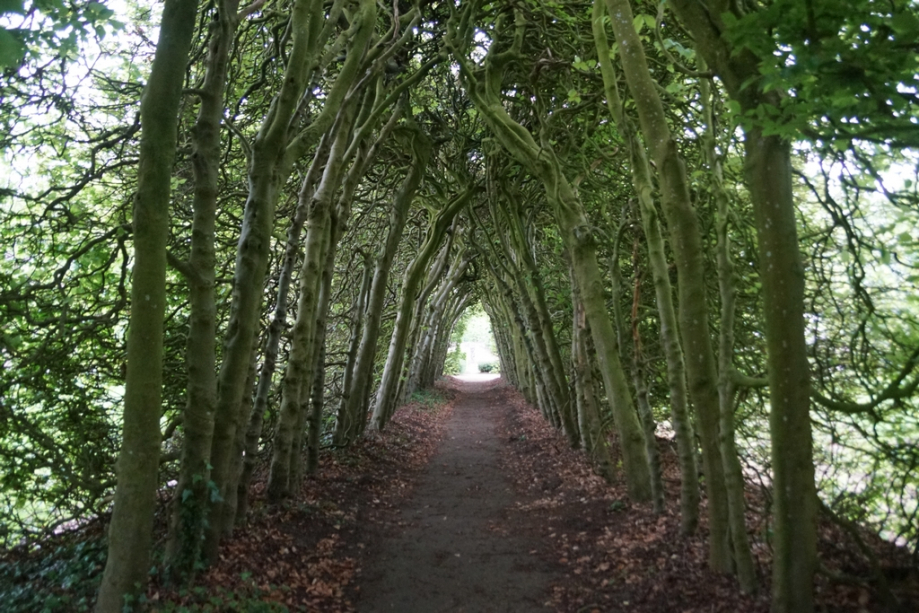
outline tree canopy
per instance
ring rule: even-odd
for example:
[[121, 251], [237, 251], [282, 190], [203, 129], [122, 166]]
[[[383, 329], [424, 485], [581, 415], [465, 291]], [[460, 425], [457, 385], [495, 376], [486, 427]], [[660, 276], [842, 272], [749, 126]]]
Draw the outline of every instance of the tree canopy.
[[744, 518], [744, 490], [757, 483], [771, 494], [774, 529], [773, 600], [776, 611], [812, 611], [817, 514], [867, 526], [919, 556], [919, 240], [915, 231], [919, 207], [919, 7], [910, 0], [695, 0], [449, 1], [295, 0], [129, 2], [0, 1], [0, 233], [0, 416], [2, 538], [7, 548], [111, 516], [109, 560], [97, 610], [114, 611], [138, 593], [149, 569], [151, 523], [158, 498], [172, 500], [163, 568], [178, 581], [215, 558], [218, 546], [247, 512], [250, 480], [258, 464], [270, 465], [268, 497], [280, 503], [316, 465], [321, 446], [346, 447], [373, 430], [383, 430], [402, 401], [436, 381], [469, 309], [482, 309], [491, 320], [501, 373], [609, 479], [625, 479], [633, 500], [660, 506], [663, 494], [655, 433], [668, 432], [679, 452], [683, 534], [697, 531], [701, 495], [707, 499], [710, 567], [737, 576], [741, 590], [758, 590]]

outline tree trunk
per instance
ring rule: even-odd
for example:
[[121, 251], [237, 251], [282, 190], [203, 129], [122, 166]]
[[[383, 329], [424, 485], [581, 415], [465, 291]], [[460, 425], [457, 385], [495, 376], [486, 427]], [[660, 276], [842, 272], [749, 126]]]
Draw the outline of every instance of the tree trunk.
[[281, 340], [286, 327], [290, 285], [300, 248], [300, 239], [313, 196], [313, 187], [327, 161], [330, 135], [326, 134], [322, 138], [302, 184], [301, 193], [306, 189], [307, 195], [298, 199], [298, 203], [286, 235], [285, 255], [278, 279], [276, 305], [268, 328], [264, 354], [256, 388], [254, 406], [248, 423], [242, 469], [237, 488], [237, 518], [245, 517], [248, 507], [249, 484], [256, 465], [264, 417], [266, 413]]
[[813, 577], [816, 567], [816, 532], [817, 504], [809, 411], [810, 391], [804, 319], [804, 273], [798, 248], [796, 223], [791, 186], [790, 145], [775, 136], [764, 136], [758, 128], [746, 134], [746, 173], [754, 208], [763, 291], [771, 406], [770, 423], [772, 450], [774, 512], [775, 518], [773, 582], [773, 610], [779, 613], [813, 610]]
[[[765, 136], [758, 126], [747, 131], [745, 143], [746, 180], [753, 204], [758, 240], [758, 254], [763, 290], [771, 406], [770, 421], [772, 443], [775, 526], [772, 606], [774, 613], [805, 613], [813, 610], [813, 577], [816, 567], [816, 520], [817, 498], [815, 489], [810, 416], [810, 384], [804, 318], [804, 276], [798, 244], [791, 174], [791, 147], [778, 136]], [[725, 0], [671, 0], [671, 5], [694, 38], [698, 51], [721, 79], [729, 95], [739, 102], [742, 110], [748, 112], [765, 103], [779, 108], [780, 101], [776, 92], [761, 92], [750, 80], [759, 76], [759, 59], [748, 49], [732, 49], [724, 33], [729, 30], [720, 17], [732, 8]]]
[[[524, 394], [528, 402], [538, 408], [549, 423], [558, 428], [560, 423], [554, 402], [547, 398], [550, 394], [546, 390], [547, 380], [539, 366], [540, 360], [538, 356], [533, 334], [528, 334], [532, 327], [527, 320], [526, 311], [520, 304], [522, 299], [519, 293], [514, 294], [509, 278], [517, 277], [503, 265], [500, 272], [493, 262], [502, 265], [502, 259], [496, 250], [490, 250], [485, 258], [485, 264], [491, 275], [498, 290], [496, 294], [503, 297], [502, 304], [508, 320], [508, 328], [513, 335], [518, 352], [516, 362], [520, 371], [517, 377], [525, 382], [524, 387], [530, 394]], [[530, 371], [535, 376], [529, 377]]]
[[468, 93], [490, 128], [505, 148], [535, 176], [540, 178], [544, 184], [547, 199], [554, 212], [561, 236], [571, 257], [574, 276], [580, 290], [586, 317], [592, 333], [605, 386], [613, 412], [622, 447], [624, 470], [630, 497], [636, 501], [648, 501], [651, 495], [649, 469], [641, 430], [618, 352], [616, 337], [606, 308], [602, 278], [596, 256], [596, 247], [584, 207], [561, 171], [561, 165], [549, 143], [537, 144], [530, 133], [508, 115], [502, 100], [501, 81], [504, 66], [515, 58], [523, 38], [525, 22], [519, 14], [515, 40], [510, 50], [499, 54], [500, 42], [493, 42], [485, 59], [484, 74], [454, 47], [454, 57], [460, 65], [462, 78], [466, 81]]
[[[321, 243], [311, 250], [309, 233], [301, 278], [300, 309], [307, 308], [313, 314], [306, 317], [309, 344], [303, 365], [308, 369], [299, 382], [299, 403], [293, 427], [291, 450], [286, 453], [288, 492], [293, 492], [300, 484], [302, 473], [301, 451], [304, 431], [310, 426], [310, 437], [315, 436], [318, 447], [318, 433], [323, 407], [325, 341], [332, 277], [338, 244], [349, 220], [354, 193], [369, 164], [376, 156], [379, 144], [388, 138], [400, 114], [397, 110], [380, 132], [373, 144], [367, 148], [365, 141], [381, 115], [375, 112], [384, 89], [363, 88], [359, 82], [345, 99], [334, 143], [326, 163], [322, 181], [310, 208], [310, 231], [325, 232], [315, 237]], [[283, 475], [283, 467], [276, 464], [279, 440], [286, 444], [288, 433], [282, 432], [280, 420], [271, 474]], [[318, 465], [318, 449], [314, 448], [315, 453], [308, 456], [307, 471], [314, 472]], [[363, 99], [355, 122], [353, 105], [359, 96]], [[314, 291], [308, 295], [303, 292], [303, 280], [307, 278]], [[341, 183], [342, 189], [335, 206], [331, 206], [331, 199]], [[343, 170], [350, 162], [350, 168], [342, 180]], [[319, 270], [319, 258], [325, 258]], [[312, 304], [304, 304], [304, 295]], [[269, 497], [271, 497], [271, 480], [269, 480]]]
[[196, 122], [191, 134], [193, 146], [192, 165], [194, 179], [193, 220], [189, 261], [182, 266], [189, 286], [189, 328], [186, 349], [186, 361], [188, 372], [187, 399], [182, 425], [184, 440], [177, 484], [172, 502], [172, 513], [166, 550], [167, 570], [172, 579], [180, 581], [190, 577], [199, 558], [208, 502], [210, 474], [209, 467], [217, 390], [216, 371], [215, 253], [214, 248], [219, 170], [221, 124], [230, 50], [237, 24], [238, 0], [222, 2], [215, 18], [210, 23], [211, 32], [204, 81], [199, 91], [200, 105]]
[[[703, 153], [708, 164], [712, 189], [717, 208], [716, 230], [717, 236], [717, 260], [719, 291], [721, 306], [719, 338], [719, 378], [718, 382], [721, 444], [729, 506], [731, 534], [735, 566], [739, 583], [744, 593], [756, 592], [757, 584], [755, 569], [746, 529], [744, 488], [745, 482], [735, 443], [734, 407], [735, 391], [733, 375], [734, 328], [736, 291], [733, 265], [730, 254], [728, 195], [724, 187], [722, 168], [716, 150], [716, 137], [714, 125], [712, 88], [708, 81], [703, 79], [700, 83], [700, 96], [707, 128], [703, 137]], [[705, 62], [700, 58], [699, 67], [705, 69]]]
[[164, 7], [157, 46], [149, 80], [141, 102], [141, 137], [137, 193], [133, 215], [134, 258], [127, 354], [122, 448], [119, 454], [113, 514], [109, 528], [108, 555], [96, 606], [98, 613], [117, 613], [146, 587], [149, 568], [161, 440], [159, 422], [161, 413], [163, 334], [166, 294], [166, 246], [168, 235], [171, 178], [176, 146], [176, 133], [186, 65], [196, 20], [197, 2], [193, 0], [167, 0]]
[[518, 371], [517, 357], [515, 352], [512, 334], [509, 330], [510, 323], [506, 321], [500, 306], [483, 302], [482, 306], [489, 318], [490, 324], [495, 337], [498, 355], [501, 365], [502, 377], [522, 393], [526, 399], [527, 395], [524, 390], [525, 381], [521, 381]]
[[354, 386], [354, 379], [359, 349], [364, 327], [364, 313], [368, 303], [373, 275], [373, 260], [369, 253], [364, 253], [364, 266], [356, 301], [353, 303], [350, 314], [350, 336], [342, 382], [342, 395], [339, 407], [339, 411], [336, 422], [336, 430], [335, 434], [337, 439], [339, 432], [339, 424], [343, 427], [341, 411], [347, 404], [350, 391]]
[[468, 203], [475, 191], [470, 187], [447, 203], [436, 215], [428, 229], [427, 237], [418, 254], [409, 266], [403, 282], [401, 300], [390, 344], [382, 379], [377, 394], [371, 424], [374, 429], [380, 431], [384, 429], [395, 408], [395, 401], [398, 382], [397, 378], [401, 374], [406, 342], [411, 325], [411, 319], [419, 285], [427, 270], [427, 265], [439, 247], [456, 214]]
[[[316, 354], [313, 378], [310, 395], [307, 417], [307, 445], [306, 474], [314, 475], [318, 469], [319, 463], [319, 449], [324, 403], [325, 373], [325, 360], [326, 356], [325, 339], [326, 335], [325, 326], [326, 317], [323, 317], [323, 325], [318, 331], [316, 342]], [[324, 287], [323, 291], [327, 294], [331, 288]], [[299, 479], [293, 483], [294, 488], [299, 485]], [[328, 300], [323, 298], [327, 310]], [[295, 456], [292, 461], [299, 461]], [[291, 472], [296, 475], [296, 470]]]
[[702, 446], [702, 453], [709, 512], [709, 567], [719, 573], [732, 571], [727, 499], [720, 445], [717, 379], [717, 372], [710, 334], [705, 286], [704, 261], [701, 238], [696, 213], [691, 203], [685, 165], [670, 132], [663, 107], [648, 68], [642, 44], [633, 24], [633, 16], [628, 0], [607, 0], [611, 23], [617, 39], [625, 77], [634, 99], [640, 102], [637, 107], [642, 132], [648, 147], [656, 161], [661, 188], [663, 208], [677, 265], [680, 331], [685, 352], [691, 357], [686, 363], [690, 395], [696, 412]]
[[[504, 215], [517, 259], [523, 263], [523, 270], [517, 269], [513, 277], [516, 281], [519, 293], [529, 321], [529, 330], [533, 335], [538, 357], [547, 382], [547, 389], [551, 391], [553, 403], [561, 426], [572, 448], [577, 448], [580, 444], [580, 434], [572, 401], [568, 393], [568, 385], [559, 347], [555, 337], [554, 327], [546, 304], [544, 290], [537, 266], [527, 248], [523, 226], [516, 206], [511, 211], [510, 204], [506, 203]], [[509, 245], [507, 249], [510, 256], [511, 249]]]
[[[410, 392], [408, 387], [413, 385], [413, 371], [418, 365], [416, 358], [420, 359], [419, 351], [429, 328], [430, 320], [429, 316], [443, 308], [442, 303], [452, 289], [459, 281], [469, 263], [469, 254], [459, 250], [448, 266], [449, 257], [456, 235], [452, 233], [441, 251], [443, 258], [439, 258], [426, 274], [425, 284], [415, 299], [414, 312], [411, 319], [412, 324], [406, 343], [408, 362], [407, 366], [403, 366], [403, 373], [399, 376], [395, 396], [395, 401], [391, 406], [391, 410], [405, 403]], [[439, 291], [430, 298], [435, 289]]]
[[274, 211], [280, 186], [286, 179], [293, 161], [286, 153], [290, 138], [291, 123], [308, 81], [311, 68], [316, 67], [317, 41], [310, 38], [311, 24], [315, 26], [322, 17], [322, 3], [315, 0], [296, 0], [291, 16], [292, 46], [281, 87], [253, 143], [249, 173], [249, 192], [244, 211], [237, 253], [229, 318], [224, 343], [224, 354], [218, 377], [218, 396], [211, 456], [212, 480], [221, 495], [212, 500], [204, 546], [204, 555], [209, 562], [215, 560], [221, 537], [234, 518], [229, 517], [224, 502], [230, 487], [237, 488], [237, 475], [230, 474], [238, 424], [237, 417], [246, 392], [245, 387], [260, 310], [274, 220]]
[[[227, 522], [224, 526], [224, 536], [232, 534], [233, 526], [240, 522], [238, 513], [239, 503], [239, 489], [235, 482], [226, 491], [225, 507]], [[242, 471], [244, 450], [246, 446], [247, 430], [239, 426], [236, 432], [233, 453], [230, 460], [229, 475], [239, 475]], [[236, 418], [239, 424], [246, 423], [253, 410], [253, 398], [247, 393], [239, 407], [239, 412]], [[258, 351], [252, 351], [250, 366], [246, 381], [246, 390], [254, 390], [257, 377], [257, 369]]]
[[245, 376], [260, 309], [278, 191], [287, 178], [293, 165], [331, 125], [338, 113], [345, 95], [357, 78], [364, 59], [363, 51], [371, 38], [376, 20], [376, 3], [371, 0], [361, 0], [351, 44], [352, 48], [325, 99], [323, 108], [310, 124], [295, 135], [293, 122], [299, 119], [298, 107], [304, 102], [303, 93], [323, 54], [323, 47], [337, 24], [342, 11], [343, 0], [336, 0], [328, 11], [325, 3], [318, 0], [295, 0], [289, 28], [292, 33], [292, 43], [282, 84], [253, 143], [249, 173], [249, 194], [245, 208], [237, 256], [230, 315], [225, 342], [224, 358], [218, 378], [218, 400], [211, 460], [212, 479], [222, 495], [213, 503], [205, 538], [204, 553], [208, 560], [215, 559], [221, 535], [233, 521], [223, 503], [230, 489], [238, 486], [238, 475], [230, 473], [238, 423], [237, 418], [244, 393]]
[[420, 384], [422, 389], [433, 387], [438, 378], [443, 377], [445, 361], [449, 348], [450, 340], [457, 322], [474, 297], [471, 293], [465, 293], [460, 297], [454, 297], [453, 303], [438, 326], [431, 353], [423, 370]]
[[366, 308], [364, 327], [354, 369], [353, 386], [344, 390], [338, 413], [334, 438], [335, 444], [342, 445], [350, 444], [363, 432], [366, 421], [368, 399], [384, 301], [391, 266], [406, 222], [408, 210], [423, 177], [431, 156], [431, 141], [425, 134], [415, 127], [412, 132], [411, 145], [413, 157], [412, 165], [393, 203], [386, 240], [378, 252]]
[[638, 240], [636, 239], [633, 252], [633, 269], [634, 279], [633, 298], [631, 314], [631, 335], [633, 343], [633, 363], [632, 372], [633, 382], [636, 392], [636, 401], [639, 416], [644, 432], [651, 476], [652, 500], [655, 513], [662, 513], [664, 509], [664, 503], [665, 493], [663, 484], [660, 454], [655, 434], [656, 425], [649, 400], [649, 393], [644, 373], [643, 354], [639, 324], [640, 320], [639, 313], [641, 297], [641, 273], [639, 257]]
[[657, 211], [652, 198], [651, 170], [644, 147], [638, 140], [631, 120], [625, 115], [618, 91], [615, 73], [609, 55], [609, 48], [603, 23], [605, 0], [594, 0], [593, 24], [594, 36], [609, 109], [629, 148], [632, 179], [648, 251], [649, 264], [654, 282], [656, 304], [659, 316], [661, 341], [666, 361], [672, 426], [674, 430], [681, 473], [681, 533], [686, 536], [693, 534], [698, 526], [700, 497], [693, 428], [690, 420], [683, 351], [681, 346], [667, 259]]
[[597, 392], [587, 348], [587, 324], [576, 283], [572, 276], [573, 314], [572, 347], [572, 358], [574, 362], [576, 375], [575, 380], [576, 394], [581, 435], [586, 453], [597, 473], [611, 484], [616, 479], [616, 470], [610, 452], [607, 440], [601, 424], [599, 410], [596, 400]]
[[[443, 318], [448, 305], [448, 299], [452, 296], [451, 292], [457, 286], [456, 274], [451, 274], [449, 278], [444, 280], [434, 297], [429, 303], [418, 326], [419, 330], [418, 337], [414, 345], [403, 392], [401, 396], [403, 404], [419, 388], [422, 377], [422, 373], [428, 361], [436, 339], [439, 323]], [[463, 262], [463, 272], [467, 263]], [[453, 272], [457, 271], [454, 267]]]
[[[322, 277], [332, 237], [332, 215], [333, 197], [340, 186], [343, 173], [344, 155], [351, 136], [353, 108], [344, 108], [334, 138], [319, 186], [313, 196], [307, 221], [307, 232], [301, 269], [297, 318], [291, 331], [290, 350], [284, 375], [281, 407], [274, 439], [274, 445], [267, 491], [269, 500], [276, 502], [290, 495], [290, 469], [298, 454], [293, 444], [301, 411], [305, 409], [301, 403], [308, 394], [312, 379], [314, 340], [317, 330], [318, 308]], [[302, 190], [301, 197], [307, 197], [307, 190]]]

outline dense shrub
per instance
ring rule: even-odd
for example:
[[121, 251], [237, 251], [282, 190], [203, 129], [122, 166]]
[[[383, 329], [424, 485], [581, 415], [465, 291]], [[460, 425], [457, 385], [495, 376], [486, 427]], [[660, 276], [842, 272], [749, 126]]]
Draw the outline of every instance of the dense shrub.
[[496, 362], [483, 362], [478, 364], [478, 369], [480, 373], [498, 373], [500, 370], [500, 365]]

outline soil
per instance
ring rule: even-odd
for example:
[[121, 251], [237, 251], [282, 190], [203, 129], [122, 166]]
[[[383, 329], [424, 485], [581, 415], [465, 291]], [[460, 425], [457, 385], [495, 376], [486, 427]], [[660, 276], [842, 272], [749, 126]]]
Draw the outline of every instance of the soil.
[[460, 394], [446, 427], [446, 436], [424, 471], [411, 498], [397, 512], [402, 519], [400, 530], [380, 534], [383, 538], [370, 553], [359, 582], [360, 596], [355, 605], [361, 613], [424, 611], [429, 613], [532, 612], [545, 607], [551, 580], [559, 578], [556, 567], [534, 556], [539, 544], [537, 537], [508, 530], [509, 514], [520, 499], [500, 463], [504, 444], [497, 427], [506, 409], [499, 379], [485, 382], [456, 383]]

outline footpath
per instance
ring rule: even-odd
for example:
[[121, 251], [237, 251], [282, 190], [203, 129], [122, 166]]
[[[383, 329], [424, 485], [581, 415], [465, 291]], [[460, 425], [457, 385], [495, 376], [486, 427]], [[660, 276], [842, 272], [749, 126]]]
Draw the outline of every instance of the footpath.
[[400, 532], [382, 540], [370, 553], [360, 581], [360, 596], [355, 605], [361, 613], [422, 611], [430, 613], [530, 612], [544, 609], [553, 570], [532, 553], [538, 544], [532, 536], [514, 533], [504, 527], [517, 499], [512, 483], [501, 468], [500, 455], [504, 441], [499, 439], [498, 422], [502, 412], [507, 412], [499, 390], [500, 380], [458, 384], [458, 396], [443, 439], [405, 506], [397, 511], [403, 527]]

